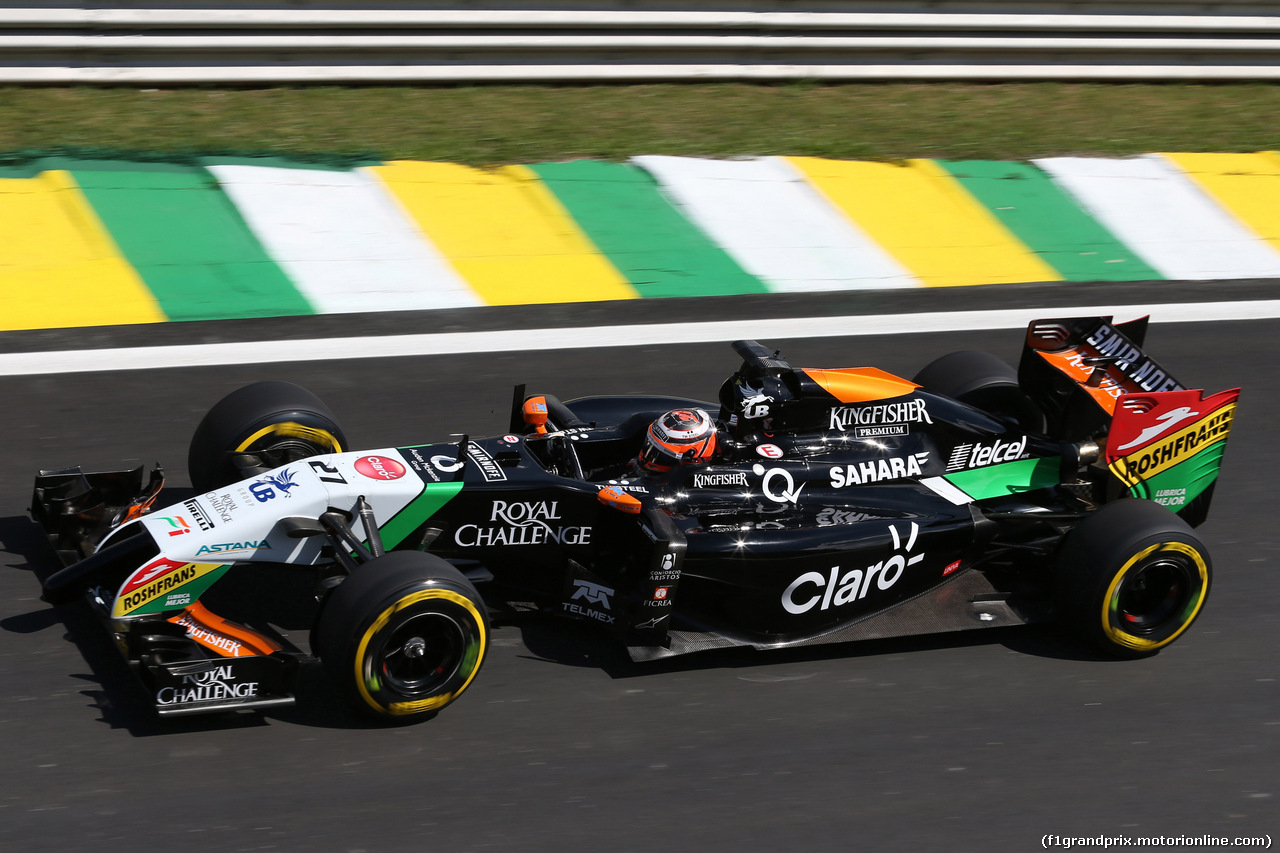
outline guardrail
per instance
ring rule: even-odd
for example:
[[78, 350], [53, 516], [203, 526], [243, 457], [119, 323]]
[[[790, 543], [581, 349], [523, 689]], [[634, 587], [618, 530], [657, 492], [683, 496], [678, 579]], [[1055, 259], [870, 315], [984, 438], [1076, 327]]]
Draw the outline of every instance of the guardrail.
[[829, 2], [801, 12], [789, 0], [760, 0], [721, 10], [672, 9], [656, 0], [637, 0], [621, 8], [566, 8], [571, 2], [548, 8], [408, 8], [403, 4], [353, 8], [245, 7], [228, 1], [210, 8], [163, 6], [27, 8], [7, 4], [0, 8], [0, 82], [41, 84], [326, 83], [525, 81], [639, 81], [813, 79], [840, 80], [1280, 80], [1280, 6], [1264, 3], [1193, 7], [1131, 4], [1112, 14], [1113, 4], [1077, 2], [1066, 13], [1057, 5], [1025, 3], [1012, 13], [993, 1], [990, 12], [973, 12], [973, 3], [940, 2], [934, 11], [897, 11], [859, 12], [860, 2]]

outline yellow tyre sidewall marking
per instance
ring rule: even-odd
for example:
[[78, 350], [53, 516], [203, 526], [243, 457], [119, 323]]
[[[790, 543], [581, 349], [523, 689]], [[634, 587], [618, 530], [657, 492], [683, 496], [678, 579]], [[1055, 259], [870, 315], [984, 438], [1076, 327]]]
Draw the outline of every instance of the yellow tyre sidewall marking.
[[[1114, 576], [1103, 601], [1101, 615], [1103, 630], [1108, 639], [1122, 647], [1140, 651], [1153, 651], [1171, 643], [1194, 621], [1206, 598], [1209, 580], [1207, 566], [1197, 549], [1181, 542], [1162, 542], [1151, 546], [1132, 556]], [[1118, 601], [1119, 588], [1133, 567], [1143, 559], [1158, 551], [1167, 551], [1182, 553], [1191, 558], [1197, 569], [1200, 580], [1199, 594], [1190, 613], [1175, 632], [1167, 638], [1155, 641], [1141, 638], [1117, 629], [1111, 622], [1112, 605]]]
[[259, 430], [237, 446], [234, 452], [244, 452], [258, 440], [269, 434], [308, 440], [321, 444], [326, 444], [334, 448], [333, 452], [343, 452], [340, 444], [334, 436], [326, 430], [310, 427], [289, 421], [270, 425]]
[[[476, 675], [484, 658], [487, 639], [487, 634], [482, 617], [470, 599], [460, 593], [444, 589], [428, 589], [416, 592], [402, 598], [383, 612], [364, 633], [358, 648], [354, 664], [356, 684], [363, 699], [377, 711], [399, 716], [426, 711], [442, 707], [464, 691]], [[395, 613], [422, 600], [443, 599], [455, 603], [470, 613], [479, 632], [480, 648], [476, 658], [476, 664], [458, 689], [446, 694], [416, 701], [393, 703], [385, 706], [376, 701], [367, 690], [363, 670], [365, 653], [371, 640]]]

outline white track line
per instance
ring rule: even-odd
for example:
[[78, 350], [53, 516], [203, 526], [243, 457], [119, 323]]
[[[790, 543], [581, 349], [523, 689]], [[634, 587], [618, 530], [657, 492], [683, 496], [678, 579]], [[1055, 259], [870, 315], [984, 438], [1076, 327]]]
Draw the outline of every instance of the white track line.
[[1149, 314], [1155, 323], [1280, 319], [1280, 300], [1251, 301], [1121, 305], [795, 318], [665, 324], [510, 330], [476, 332], [328, 338], [294, 341], [269, 341], [0, 354], [0, 376], [9, 376], [354, 359], [453, 354], [642, 346], [761, 339], [771, 343], [783, 339], [795, 339], [1023, 328], [1035, 319], [1113, 315], [1123, 321]]

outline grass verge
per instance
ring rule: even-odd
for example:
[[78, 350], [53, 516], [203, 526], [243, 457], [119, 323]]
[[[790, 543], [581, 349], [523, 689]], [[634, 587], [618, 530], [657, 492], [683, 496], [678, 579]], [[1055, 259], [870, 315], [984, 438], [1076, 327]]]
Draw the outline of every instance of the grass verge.
[[857, 159], [939, 158], [1014, 159], [1059, 155], [1122, 155], [1156, 151], [1252, 151], [1280, 147], [1280, 86], [1265, 84], [1075, 84], [1071, 83], [923, 84], [829, 84], [804, 82], [774, 85], [728, 83], [615, 86], [542, 85], [131, 89], [0, 87], [0, 153], [70, 147], [177, 153], [362, 154], [388, 159], [426, 159], [484, 165], [591, 157], [616, 160], [643, 153], [718, 157], [781, 154]]

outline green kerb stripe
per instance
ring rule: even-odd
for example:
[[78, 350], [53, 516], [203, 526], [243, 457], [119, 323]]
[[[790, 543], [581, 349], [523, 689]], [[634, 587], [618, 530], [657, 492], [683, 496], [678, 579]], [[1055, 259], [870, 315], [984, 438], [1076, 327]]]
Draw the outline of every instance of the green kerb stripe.
[[1037, 489], [1052, 487], [1060, 481], [1061, 457], [1047, 457], [1012, 462], [945, 475], [946, 480], [976, 500], [1013, 495]]
[[1085, 211], [1041, 170], [1032, 164], [994, 161], [937, 161], [1016, 236], [1069, 281], [1120, 281], [1163, 280], [1162, 276]]
[[211, 174], [199, 167], [168, 164], [54, 160], [42, 162], [42, 168], [68, 168], [124, 255], [156, 297], [166, 315], [173, 320], [197, 320], [314, 314], [314, 310], [263, 248], [227, 196], [218, 187]]
[[661, 193], [653, 177], [633, 165], [586, 161], [551, 163], [530, 166], [575, 219], [581, 228], [643, 297], [664, 297], [751, 294], [769, 292], [765, 284], [744, 270], [673, 207]]

